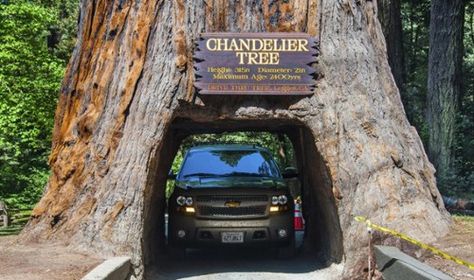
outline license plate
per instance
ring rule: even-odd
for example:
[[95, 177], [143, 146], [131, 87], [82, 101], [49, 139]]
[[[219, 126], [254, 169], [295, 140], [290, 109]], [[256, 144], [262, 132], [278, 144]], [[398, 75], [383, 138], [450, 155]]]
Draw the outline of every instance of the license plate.
[[223, 232], [221, 236], [222, 240], [222, 243], [243, 243], [244, 241], [244, 233], [242, 232]]

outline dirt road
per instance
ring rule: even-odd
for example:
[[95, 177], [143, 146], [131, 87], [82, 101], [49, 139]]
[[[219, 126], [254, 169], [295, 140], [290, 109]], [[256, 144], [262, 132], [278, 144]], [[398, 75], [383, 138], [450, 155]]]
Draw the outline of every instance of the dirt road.
[[[315, 257], [300, 255], [296, 259], [285, 261], [275, 259], [274, 254], [271, 250], [234, 250], [230, 252], [226, 250], [194, 250], [189, 253], [187, 258], [182, 261], [162, 260], [162, 266], [153, 268], [146, 279], [166, 279], [207, 280], [222, 279], [227, 280], [266, 279], [270, 280], [297, 279], [339, 279], [342, 271], [342, 265], [333, 265], [325, 268]], [[474, 217], [459, 217], [453, 216], [452, 232], [433, 245], [453, 255], [474, 263]], [[419, 259], [451, 276], [457, 280], [474, 280], [474, 271], [450, 261], [424, 251]], [[302, 242], [297, 237], [297, 243]]]
[[[226, 250], [196, 250], [190, 251], [187, 258], [181, 261], [173, 261], [169, 259], [160, 260], [161, 265], [148, 269], [147, 279], [151, 280], [156, 279], [173, 280], [177, 279], [190, 280], [212, 280], [216, 279], [233, 280], [261, 279], [266, 280], [301, 280], [312, 279], [331, 280], [339, 279], [342, 271], [342, 265], [332, 265], [326, 268], [315, 256], [301, 255], [291, 260], [277, 260], [273, 250], [246, 250], [242, 249]], [[71, 251], [67, 248], [56, 244], [18, 244], [14, 242], [15, 237], [0, 237], [0, 279], [4, 280], [41, 280], [45, 279], [58, 280], [67, 280], [80, 279], [95, 266], [102, 262], [101, 259]], [[437, 242], [433, 245], [453, 255], [474, 263], [474, 217], [464, 218], [455, 217], [451, 233]], [[452, 262], [426, 253], [421, 259], [426, 263], [450, 275], [457, 280], [474, 280], [474, 271]]]
[[317, 279], [326, 280], [339, 279], [339, 276], [342, 271], [342, 265], [333, 265], [325, 267], [314, 257], [302, 255], [290, 260], [280, 260], [275, 258], [275, 251], [258, 249], [254, 250], [245, 249], [222, 250], [224, 249], [210, 249], [208, 250], [196, 250], [188, 252], [186, 259], [179, 261], [163, 260], [161, 267], [156, 267], [147, 275], [147, 279], [156, 279], [173, 280], [177, 279], [196, 280], [215, 280], [219, 279], [232, 280], [262, 279], [263, 280], [296, 280]]
[[76, 280], [80, 279], [89, 271], [94, 267], [103, 261], [103, 260], [71, 251], [65, 247], [55, 244], [32, 244], [24, 245], [15, 243], [15, 235], [10, 237], [0, 237], [0, 279], [5, 280], [46, 280]]
[[[454, 221], [452, 229], [449, 234], [432, 245], [448, 253], [471, 263], [474, 263], [474, 217], [464, 216], [465, 217], [454, 216], [453, 221]], [[434, 255], [432, 255], [423, 260], [423, 261], [429, 265], [438, 269], [448, 274], [457, 280], [474, 280], [474, 271], [466, 267]]]

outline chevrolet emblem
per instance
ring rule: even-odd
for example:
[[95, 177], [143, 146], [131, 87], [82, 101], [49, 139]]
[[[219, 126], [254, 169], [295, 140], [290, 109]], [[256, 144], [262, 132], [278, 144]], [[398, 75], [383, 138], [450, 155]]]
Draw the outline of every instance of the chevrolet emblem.
[[240, 206], [240, 202], [238, 201], [229, 201], [225, 202], [224, 206], [231, 208], [235, 208]]

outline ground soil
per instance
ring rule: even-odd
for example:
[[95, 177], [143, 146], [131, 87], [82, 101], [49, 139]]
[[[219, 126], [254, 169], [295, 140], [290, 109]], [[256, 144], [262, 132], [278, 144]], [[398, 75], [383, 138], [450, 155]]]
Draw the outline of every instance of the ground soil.
[[38, 244], [34, 243], [25, 245], [17, 244], [15, 235], [7, 237], [0, 237], [0, 279], [5, 280], [42, 280], [46, 279], [51, 280], [71, 280], [80, 279], [94, 267], [101, 263], [104, 260], [72, 251], [66, 247], [58, 244]]
[[[452, 230], [449, 234], [432, 245], [442, 250], [451, 255], [474, 264], [474, 217], [464, 217], [454, 216], [454, 222]], [[431, 255], [424, 260], [424, 262], [444, 272], [457, 280], [474, 280], [474, 271], [466, 267], [449, 260], [447, 260], [435, 255]]]
[[295, 257], [290, 259], [278, 259], [276, 250], [261, 248], [256, 249], [242, 248], [209, 248], [211, 249], [192, 250], [188, 250], [186, 258], [182, 260], [174, 260], [169, 258], [161, 260], [160, 265], [149, 268], [146, 277], [147, 280], [239, 280], [243, 279], [256, 280], [305, 280], [310, 279], [333, 280], [340, 280], [343, 268], [343, 264], [333, 264], [329, 266], [323, 264], [319, 258], [313, 254], [306, 254], [302, 252]]
[[[342, 270], [342, 265], [334, 265], [327, 267], [310, 258], [300, 256], [291, 261], [279, 261], [271, 258], [271, 254], [264, 251], [249, 254], [245, 252], [211, 254], [205, 251], [192, 252], [185, 261], [186, 265], [181, 262], [179, 266], [166, 261], [165, 268], [158, 268], [151, 269], [147, 279], [223, 279], [312, 279], [337, 279]], [[15, 237], [0, 237], [0, 279], [11, 280], [15, 279], [29, 280], [44, 279], [59, 280], [80, 279], [89, 271], [104, 260], [72, 251], [66, 247], [56, 244], [51, 245], [37, 244], [22, 245], [15, 242]], [[432, 245], [452, 255], [472, 263], [474, 259], [474, 217], [454, 217], [452, 232]], [[427, 253], [422, 257], [424, 262], [444, 272], [457, 280], [474, 280], [474, 271], [466, 267], [434, 255]]]

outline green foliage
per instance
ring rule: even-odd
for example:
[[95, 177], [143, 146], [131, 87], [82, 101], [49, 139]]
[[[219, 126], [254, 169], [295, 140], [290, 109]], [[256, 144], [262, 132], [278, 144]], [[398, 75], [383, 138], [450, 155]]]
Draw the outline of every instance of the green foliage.
[[5, 228], [0, 228], [0, 237], [3, 236], [15, 235], [19, 234], [23, 227], [23, 225], [15, 225]]
[[[66, 59], [71, 51], [72, 33], [64, 33], [68, 38], [58, 41], [56, 45], [51, 45], [52, 30], [64, 24], [60, 16], [60, 10], [52, 6], [48, 7], [41, 1], [14, 0], [0, 5], [0, 200], [6, 200], [9, 205], [25, 207], [34, 204], [40, 197], [48, 177], [47, 157], [50, 151], [51, 141], [50, 137], [53, 124], [57, 98], [66, 63]], [[70, 26], [65, 26], [64, 30], [70, 30]]]
[[438, 178], [438, 185], [441, 193], [446, 196], [453, 197], [458, 197], [470, 200], [474, 200], [474, 194], [473, 190], [474, 182], [474, 172], [470, 172], [466, 174], [463, 174], [458, 171], [452, 171], [454, 172], [449, 172], [446, 176]]
[[464, 215], [457, 214], [453, 215], [456, 220], [461, 221], [466, 223], [470, 223], [470, 226], [473, 230], [474, 228], [474, 216], [470, 216]]
[[52, 13], [54, 13], [56, 20], [55, 24], [54, 24], [49, 27], [50, 35], [48, 39], [48, 47], [55, 56], [63, 61], [67, 62], [69, 59], [76, 42], [77, 25], [77, 21], [79, 9], [79, 0], [37, 0], [36, 2], [47, 8]]
[[429, 23], [430, 1], [425, 0], [413, 1], [404, 0], [402, 4], [401, 14], [403, 31], [403, 36], [405, 59], [405, 81], [404, 92], [402, 92], [402, 98], [409, 121], [417, 128], [424, 143], [427, 143], [429, 137], [428, 128], [425, 117], [426, 100], [427, 92], [428, 52], [429, 46]]
[[7, 227], [0, 227], [0, 236], [13, 235], [14, 235], [18, 234], [29, 219], [31, 215], [32, 211], [31, 209], [23, 209], [17, 208], [15, 209], [9, 209], [10, 221], [10, 225]]

